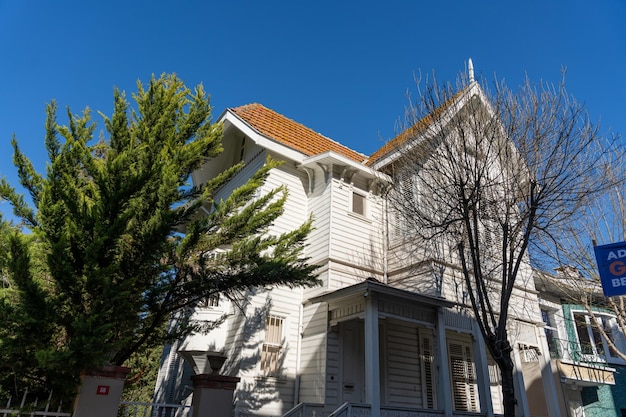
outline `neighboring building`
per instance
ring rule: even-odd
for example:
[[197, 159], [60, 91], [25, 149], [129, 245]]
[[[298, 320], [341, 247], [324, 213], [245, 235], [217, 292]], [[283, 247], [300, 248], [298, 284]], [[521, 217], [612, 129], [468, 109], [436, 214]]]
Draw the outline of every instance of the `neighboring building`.
[[[614, 313], [607, 309], [600, 307], [603, 298], [601, 288], [583, 280], [577, 272], [570, 268], [561, 268], [557, 275], [537, 274], [535, 279], [539, 294], [539, 300], [550, 357], [556, 380], [560, 385], [559, 394], [559, 402], [563, 415], [574, 417], [622, 417], [626, 415], [626, 362], [610, 349], [607, 341], [597, 328], [601, 326], [621, 352], [626, 352], [626, 339], [619, 329]], [[586, 307], [573, 301], [577, 294], [579, 299], [583, 290], [574, 286], [573, 281], [580, 283], [584, 281], [586, 293], [596, 295], [597, 303], [592, 308], [595, 317], [591, 317]]]
[[[206, 362], [207, 355], [224, 355], [228, 358], [220, 373], [242, 378], [235, 394], [235, 414], [279, 416], [303, 402], [307, 410], [328, 415], [345, 406], [347, 413], [378, 416], [383, 409], [386, 416], [407, 415], [434, 416], [479, 413], [489, 415], [502, 413], [499, 372], [488, 353], [471, 313], [458, 268], [448, 259], [409, 253], [395, 226], [384, 195], [392, 181], [385, 168], [394, 160], [393, 142], [369, 158], [257, 103], [226, 110], [217, 121], [224, 124], [224, 152], [193, 174], [194, 183], [200, 184], [243, 159], [247, 164], [219, 194], [225, 197], [263, 165], [268, 155], [286, 162], [272, 171], [263, 190], [285, 185], [290, 189], [284, 215], [274, 224], [274, 234], [293, 229], [313, 216], [314, 226], [305, 255], [319, 267], [321, 286], [308, 289], [262, 288], [244, 295], [238, 306], [218, 300], [196, 312], [210, 321], [226, 312], [230, 316], [218, 329], [206, 335], [195, 335], [166, 348], [157, 388], [158, 402], [182, 402], [190, 392], [187, 379], [192, 372], [211, 372]], [[518, 414], [538, 416], [559, 416], [555, 382], [551, 375], [547, 346], [530, 266], [525, 265], [510, 303], [510, 329], [516, 366], [516, 383], [519, 388]], [[485, 98], [479, 86], [474, 82], [456, 97], [460, 108], [471, 96]]]

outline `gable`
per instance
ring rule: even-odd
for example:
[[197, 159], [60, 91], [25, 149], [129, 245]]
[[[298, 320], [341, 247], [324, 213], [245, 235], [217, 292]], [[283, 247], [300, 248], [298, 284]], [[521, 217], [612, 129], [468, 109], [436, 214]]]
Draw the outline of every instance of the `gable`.
[[367, 161], [367, 165], [379, 169], [388, 165], [398, 158], [406, 147], [420, 146], [423, 139], [429, 136], [428, 131], [435, 126], [441, 126], [451, 119], [461, 111], [469, 99], [477, 96], [488, 109], [488, 102], [477, 82], [472, 82], [471, 84], [458, 92], [448, 100], [443, 103], [432, 112], [421, 119], [403, 131], [372, 154]]

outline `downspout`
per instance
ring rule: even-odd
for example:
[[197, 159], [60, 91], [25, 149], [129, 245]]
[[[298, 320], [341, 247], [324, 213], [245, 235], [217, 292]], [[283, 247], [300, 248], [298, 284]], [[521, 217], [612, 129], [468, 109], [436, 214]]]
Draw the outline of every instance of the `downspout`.
[[299, 400], [300, 380], [301, 377], [300, 372], [300, 368], [303, 331], [303, 304], [302, 300], [303, 296], [303, 291], [302, 287], [300, 290], [301, 296], [301, 301], [299, 304], [298, 332], [297, 336], [296, 359], [296, 371], [294, 389], [294, 401], [293, 405], [294, 407], [299, 404]]
[[325, 186], [327, 187], [329, 194], [328, 199], [330, 205], [329, 210], [329, 219], [327, 239], [327, 249], [328, 275], [326, 286], [327, 289], [331, 288], [332, 270], [332, 245], [331, 232], [333, 229], [334, 221], [334, 213], [333, 208], [334, 204], [333, 200], [334, 196], [334, 189], [332, 175], [333, 168], [332, 164], [329, 166], [318, 164], [324, 172]]
[[383, 223], [384, 221], [383, 230], [383, 283], [388, 285], [388, 262], [389, 240], [389, 223], [388, 204], [387, 191], [386, 189], [382, 192], [383, 196]]

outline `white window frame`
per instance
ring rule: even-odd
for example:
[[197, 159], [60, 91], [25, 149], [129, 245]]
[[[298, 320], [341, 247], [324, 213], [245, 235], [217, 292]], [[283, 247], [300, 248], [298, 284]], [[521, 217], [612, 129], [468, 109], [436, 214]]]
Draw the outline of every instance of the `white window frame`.
[[[593, 318], [586, 310], [572, 310], [572, 321], [577, 340], [576, 341], [578, 345], [581, 359], [591, 362], [614, 363], [622, 364], [626, 363], [612, 351], [608, 343], [598, 330], [594, 330], [592, 323]], [[616, 325], [616, 318], [610, 314], [599, 312], [594, 312], [595, 319], [600, 325], [604, 325], [607, 319], [616, 347], [624, 353], [624, 338]], [[590, 343], [591, 353], [584, 353], [580, 337], [576, 320], [576, 316], [583, 316], [585, 320], [587, 333]], [[598, 344], [601, 344], [603, 352], [598, 351]], [[595, 332], [601, 341], [596, 341], [596, 337]]]
[[[542, 306], [540, 306], [542, 316], [542, 320], [544, 323], [544, 332], [549, 352], [550, 357], [556, 358], [564, 358], [566, 348], [561, 343], [561, 339], [557, 321], [557, 316], [558, 310], [553, 309]], [[555, 353], [550, 349], [556, 348]], [[552, 340], [552, 347], [550, 341], [550, 340]], [[552, 356], [556, 355], [556, 357]]]
[[[352, 189], [350, 195], [350, 214], [363, 218], [369, 218], [369, 208], [368, 193], [356, 189]], [[362, 213], [355, 211], [355, 195], [362, 199]]]

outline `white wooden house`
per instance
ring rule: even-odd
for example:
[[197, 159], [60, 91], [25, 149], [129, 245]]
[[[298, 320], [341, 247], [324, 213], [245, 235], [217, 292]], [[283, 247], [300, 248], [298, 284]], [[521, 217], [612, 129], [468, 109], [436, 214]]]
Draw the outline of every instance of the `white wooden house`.
[[[418, 255], [404, 256], [402, 243], [393, 239], [393, 226], [385, 194], [393, 178], [385, 174], [385, 166], [394, 160], [394, 147], [387, 145], [369, 158], [257, 103], [226, 110], [218, 120], [224, 127], [224, 152], [192, 175], [194, 183], [201, 183], [243, 159], [247, 166], [220, 192], [225, 196], [257, 170], [269, 155], [286, 163], [272, 171], [264, 189], [285, 185], [290, 189], [284, 215], [274, 225], [276, 233], [293, 229], [313, 215], [314, 227], [305, 253], [319, 268], [320, 287], [307, 289], [261, 288], [247, 295], [238, 307], [220, 300], [211, 300], [196, 312], [198, 319], [212, 321], [226, 312], [230, 316], [219, 328], [206, 335], [195, 335], [166, 348], [156, 392], [158, 402], [181, 402], [191, 392], [187, 380], [190, 374], [211, 372], [206, 362], [207, 355], [223, 355], [228, 358], [220, 373], [242, 378], [235, 394], [235, 414], [280, 416], [295, 408], [300, 415], [341, 414], [368, 416], [447, 416], [477, 413], [488, 415], [502, 413], [499, 374], [485, 347], [462, 292], [457, 289], [459, 270], [445, 259], [419, 259]], [[511, 321], [518, 387], [518, 415], [559, 416], [554, 379], [541, 376], [552, 375], [534, 284], [529, 273], [521, 278], [511, 302]], [[460, 107], [468, 97], [484, 94], [474, 82], [458, 98]]]

